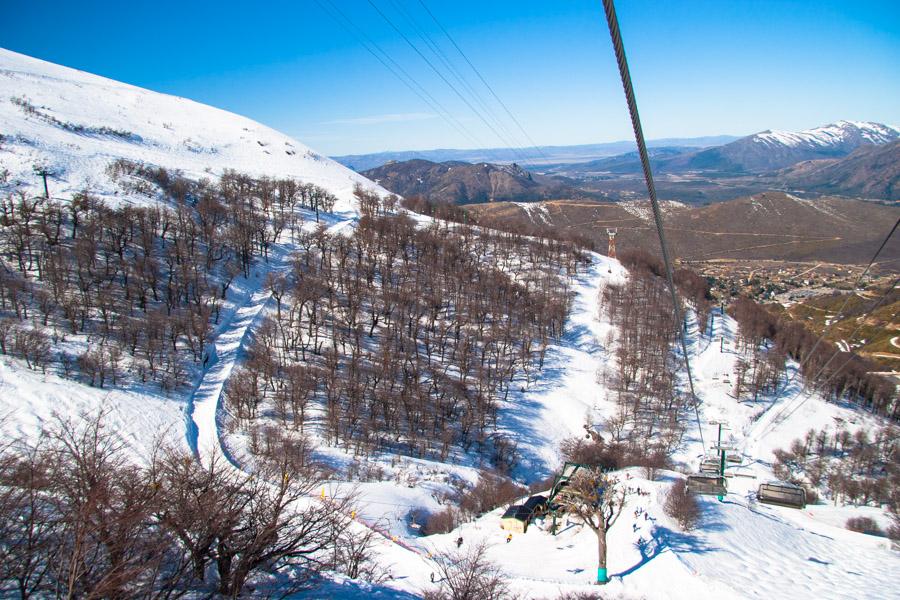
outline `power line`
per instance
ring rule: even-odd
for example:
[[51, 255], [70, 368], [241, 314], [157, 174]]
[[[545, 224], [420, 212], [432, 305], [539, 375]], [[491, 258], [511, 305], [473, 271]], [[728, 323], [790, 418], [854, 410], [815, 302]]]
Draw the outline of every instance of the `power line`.
[[[786, 381], [781, 390], [777, 390], [771, 402], [773, 405], [786, 390], [812, 358], [815, 351], [824, 339], [828, 331], [839, 321], [840, 317], [854, 294], [852, 293], [847, 296], [833, 319], [826, 326], [818, 337], [812, 348], [808, 351], [792, 375]], [[790, 407], [791, 403], [806, 391], [807, 387], [811, 381], [815, 381], [825, 368], [837, 354], [837, 350], [814, 377], [805, 379], [803, 388], [792, 398], [785, 403], [759, 434], [760, 437], [769, 430]], [[864, 277], [875, 263], [878, 257], [900, 225], [900, 217], [876, 250], [865, 269], [859, 275], [853, 285], [854, 293]], [[896, 285], [896, 281], [888, 288], [887, 293]], [[861, 326], [860, 324], [850, 337], [854, 336]], [[786, 416], [789, 416], [795, 412], [795, 408]], [[849, 361], [840, 367], [842, 369]], [[801, 405], [807, 401], [803, 400]]]
[[413, 77], [384, 50], [358, 27], [353, 22], [343, 11], [329, 0], [315, 0], [320, 7], [325, 12], [350, 34], [375, 58], [399, 80], [433, 110], [454, 129], [477, 147], [484, 147], [483, 143], [460, 122]]
[[[853, 296], [852, 292], [847, 297], [833, 319], [828, 323], [819, 336], [813, 346], [808, 352], [790, 378], [786, 382], [782, 390], [776, 393], [772, 401], [774, 403], [778, 398], [790, 385], [793, 382], [797, 375], [813, 356], [815, 351], [823, 340], [827, 332], [839, 321], [842, 314]], [[854, 283], [853, 288], [854, 292], [858, 288], [863, 278], [874, 264], [877, 258], [897, 229], [900, 224], [900, 217], [898, 219], [873, 255], [867, 266], [860, 274]]]
[[488, 128], [494, 135], [513, 150], [514, 154], [518, 154], [520, 160], [524, 157], [518, 152], [518, 148], [497, 131], [497, 130], [465, 96], [447, 78], [391, 19], [377, 6], [373, 0], [367, 0], [369, 4], [388, 24], [432, 70]]
[[485, 102], [478, 92], [459, 71], [440, 46], [419, 24], [415, 17], [397, 0], [390, 0], [395, 9], [399, 12], [416, 33], [425, 43], [430, 50], [447, 69], [454, 78], [476, 101], [494, 123], [513, 139], [514, 139], [507, 127], [499, 120], [494, 112]]
[[698, 400], [695, 391], [691, 370], [681, 308], [675, 286], [672, 266], [663, 227], [662, 216], [655, 188], [647, 149], [640, 120], [639, 114], [613, 0], [603, 0], [606, 17], [627, 102], [644, 174], [666, 270], [666, 275], [676, 320], [679, 328], [681, 344], [685, 367], [694, 406], [694, 410], [702, 448], [706, 449], [699, 415]]
[[[865, 323], [865, 319], [881, 305], [886, 300], [890, 293], [900, 282], [900, 276], [893, 281], [893, 282], [886, 290], [884, 294], [859, 318], [860, 322], [848, 338], [848, 340], [852, 340], [856, 335]], [[834, 351], [828, 360], [804, 386], [798, 393], [785, 404], [785, 409], [789, 404], [797, 399], [805, 390], [810, 381], [814, 381], [818, 379], [828, 366], [841, 352], [839, 348]], [[855, 357], [851, 352], [851, 356], [828, 376], [820, 385], [824, 386], [849, 364], [853, 361]], [[815, 393], [816, 389], [810, 389], [805, 398], [785, 415], [782, 421], [786, 420], [804, 405]], [[776, 417], [772, 419], [759, 435], [761, 435], [771, 426], [774, 431], [775, 424], [778, 418], [784, 411], [783, 409]]]
[[418, 0], [419, 3], [450, 42], [498, 103], [530, 144], [544, 159], [548, 158], [541, 148], [535, 143], [524, 128], [519, 121], [486, 80], [446, 29], [427, 6], [423, 0]]

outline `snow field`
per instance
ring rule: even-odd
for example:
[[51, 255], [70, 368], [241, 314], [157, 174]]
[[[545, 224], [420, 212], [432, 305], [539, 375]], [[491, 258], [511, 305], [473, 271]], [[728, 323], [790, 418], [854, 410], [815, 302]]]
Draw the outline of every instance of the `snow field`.
[[[110, 203], [154, 204], [160, 199], [137, 195], [125, 196], [106, 174], [107, 166], [119, 157], [181, 172], [189, 179], [214, 178], [229, 169], [254, 176], [289, 177], [325, 188], [339, 198], [334, 211], [349, 216], [356, 212], [353, 190], [357, 184], [381, 194], [388, 193], [364, 177], [323, 156], [290, 137], [247, 118], [183, 98], [162, 94], [47, 62], [0, 48], [0, 129], [5, 137], [0, 153], [0, 165], [9, 171], [9, 185], [24, 185], [42, 193], [42, 184], [31, 168], [36, 164], [47, 165], [55, 174], [49, 181], [51, 196], [68, 197], [86, 188]], [[37, 113], [29, 115], [20, 104], [24, 99]], [[128, 136], [99, 133], [102, 127]], [[71, 126], [66, 129], [49, 119]]]

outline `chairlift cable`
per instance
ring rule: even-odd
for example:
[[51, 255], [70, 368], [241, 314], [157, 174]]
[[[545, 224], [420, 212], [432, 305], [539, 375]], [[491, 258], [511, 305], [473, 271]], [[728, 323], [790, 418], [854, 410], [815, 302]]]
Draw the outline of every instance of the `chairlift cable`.
[[337, 6], [330, 0], [315, 0], [320, 7], [325, 12], [360, 43], [364, 49], [368, 52], [399, 80], [455, 130], [477, 147], [486, 146], [460, 122], [411, 75], [363, 31]]
[[[890, 293], [900, 282], [900, 277], [897, 277], [875, 304], [873, 304], [865, 314], [860, 318], [860, 322], [848, 339], [853, 339], [865, 323], [865, 319], [885, 301]], [[785, 415], [782, 421], [787, 419], [803, 406], [809, 399], [815, 395], [816, 390], [813, 387], [800, 402]], [[839, 367], [832, 372], [820, 385], [824, 386], [849, 364], [856, 357], [850, 352], [851, 356]], [[821, 375], [834, 358], [840, 354], [841, 350], [838, 347], [828, 360], [807, 383], [814, 381]], [[806, 389], [806, 385], [784, 406], [787, 407], [789, 403], [795, 401]], [[776, 418], [772, 419], [767, 427], [772, 426], [774, 427], [779, 413]]]
[[807, 353], [792, 375], [785, 383], [781, 390], [776, 393], [772, 401], [774, 403], [778, 398], [790, 385], [803, 368], [813, 356], [815, 351], [824, 338], [826, 334], [840, 318], [861, 282], [872, 266], [874, 265], [877, 258], [888, 242], [900, 224], [900, 217], [894, 225], [872, 257], [865, 269], [859, 275], [853, 285], [853, 293], [849, 293], [832, 321], [826, 324], [825, 328], [819, 336], [813, 346]]
[[405, 20], [416, 34], [425, 44], [452, 77], [459, 83], [463, 90], [473, 98], [478, 105], [491, 120], [509, 139], [516, 141], [516, 137], [503, 121], [499, 119], [493, 108], [487, 103], [479, 92], [473, 87], [431, 35], [421, 26], [411, 11], [406, 9], [399, 0], [389, 0], [395, 9]]
[[[900, 217], [898, 219], [873, 255], [866, 267], [857, 278], [853, 286], [853, 293], [848, 295], [835, 317], [823, 330], [812, 347], [807, 353], [794, 372], [786, 381], [781, 390], [777, 391], [771, 402], [773, 405], [788, 388], [805, 366], [812, 358], [816, 349], [825, 338], [826, 333], [830, 330], [839, 319], [864, 277], [875, 263], [878, 257], [900, 225]], [[821, 373], [821, 369], [813, 378], [807, 378], [802, 389], [792, 398], [785, 403], [758, 435], [761, 436], [790, 408], [790, 404], [796, 400], [806, 389], [810, 382], [815, 380]], [[897, 284], [897, 280], [888, 288], [886, 295]], [[837, 353], [836, 351], [825, 365], [829, 364]], [[796, 408], [792, 408], [788, 416], [796, 411]], [[859, 326], [850, 337], [855, 336]], [[869, 311], [875, 310], [873, 306]], [[841, 369], [847, 364], [846, 362]]]
[[698, 407], [699, 401], [695, 391], [683, 322], [683, 314], [676, 290], [672, 266], [664, 231], [661, 212], [655, 188], [647, 149], [640, 120], [639, 114], [613, 0], [603, 0], [606, 17], [626, 98], [653, 213], [662, 254], [666, 269], [666, 275], [676, 321], [679, 329], [683, 358], [691, 394], [701, 445], [705, 449], [705, 445]]

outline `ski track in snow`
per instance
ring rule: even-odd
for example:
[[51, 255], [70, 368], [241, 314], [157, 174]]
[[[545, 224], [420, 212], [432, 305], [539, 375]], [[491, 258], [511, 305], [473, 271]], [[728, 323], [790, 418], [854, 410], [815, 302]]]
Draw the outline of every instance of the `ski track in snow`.
[[784, 520], [778, 513], [779, 509], [757, 508], [730, 497], [723, 504], [710, 497], [702, 498], [703, 527], [677, 551], [682, 561], [700, 575], [725, 582], [736, 591], [749, 597], [772, 598], [848, 598], [887, 599], [900, 597], [895, 575], [900, 564], [896, 553], [880, 548], [867, 548], [863, 551], [849, 551], [847, 540], [812, 532]]
[[536, 379], [527, 390], [515, 389], [510, 394], [510, 398], [501, 411], [500, 427], [514, 436], [523, 455], [519, 476], [530, 481], [546, 476], [559, 465], [558, 447], [560, 442], [569, 437], [582, 435], [586, 415], [591, 414], [598, 402], [597, 372], [603, 361], [608, 360], [603, 341], [610, 325], [598, 319], [598, 302], [600, 291], [607, 282], [623, 280], [626, 270], [617, 262], [594, 252], [591, 265], [583, 270], [572, 283], [573, 296], [571, 310], [563, 336], [559, 341], [548, 346], [542, 371], [532, 374]]
[[256, 285], [243, 292], [243, 302], [221, 323], [218, 334], [208, 349], [209, 364], [188, 400], [186, 411], [188, 445], [197, 458], [211, 460], [214, 456], [224, 455], [235, 467], [240, 468], [228, 451], [221, 437], [220, 428], [223, 416], [222, 397], [224, 387], [234, 368], [253, 324], [272, 295], [263, 287], [266, 274], [284, 269], [285, 253], [281, 252], [277, 259], [253, 270], [251, 283]]
[[[292, 244], [273, 244], [268, 262], [260, 261], [253, 265], [250, 280], [244, 282], [246, 289], [239, 291], [240, 299], [235, 299], [235, 308], [219, 323], [214, 341], [207, 346], [209, 362], [187, 401], [186, 412], [186, 438], [189, 446], [197, 458], [210, 460], [215, 456], [222, 455], [236, 468], [241, 468], [234, 456], [229, 452], [221, 431], [225, 415], [222, 400], [225, 385], [242, 354], [246, 341], [264, 308], [271, 298], [271, 293], [264, 287], [266, 276], [270, 273], [283, 272], [290, 267], [289, 259], [294, 249]], [[352, 228], [356, 219], [338, 215], [333, 217], [325, 216], [322, 220], [328, 227], [327, 232], [335, 234]], [[307, 227], [315, 225], [308, 221]]]

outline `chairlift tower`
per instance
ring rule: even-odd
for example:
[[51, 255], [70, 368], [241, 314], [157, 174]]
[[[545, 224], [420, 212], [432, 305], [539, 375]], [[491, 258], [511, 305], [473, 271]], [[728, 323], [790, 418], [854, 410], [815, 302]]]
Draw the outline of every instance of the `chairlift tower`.
[[608, 246], [608, 258], [616, 258], [616, 241], [615, 241], [617, 230], [616, 228], [607, 228], [607, 234], [609, 239]]
[[[710, 425], [718, 425], [718, 431], [717, 442], [711, 449], [717, 450], [719, 461], [719, 475], [724, 482], [726, 463], [726, 452], [729, 450], [735, 450], [736, 448], [729, 446], [722, 445], [722, 434], [723, 430], [729, 430], [725, 422], [717, 421], [710, 421]], [[724, 501], [724, 495], [718, 495], [718, 501]]]

